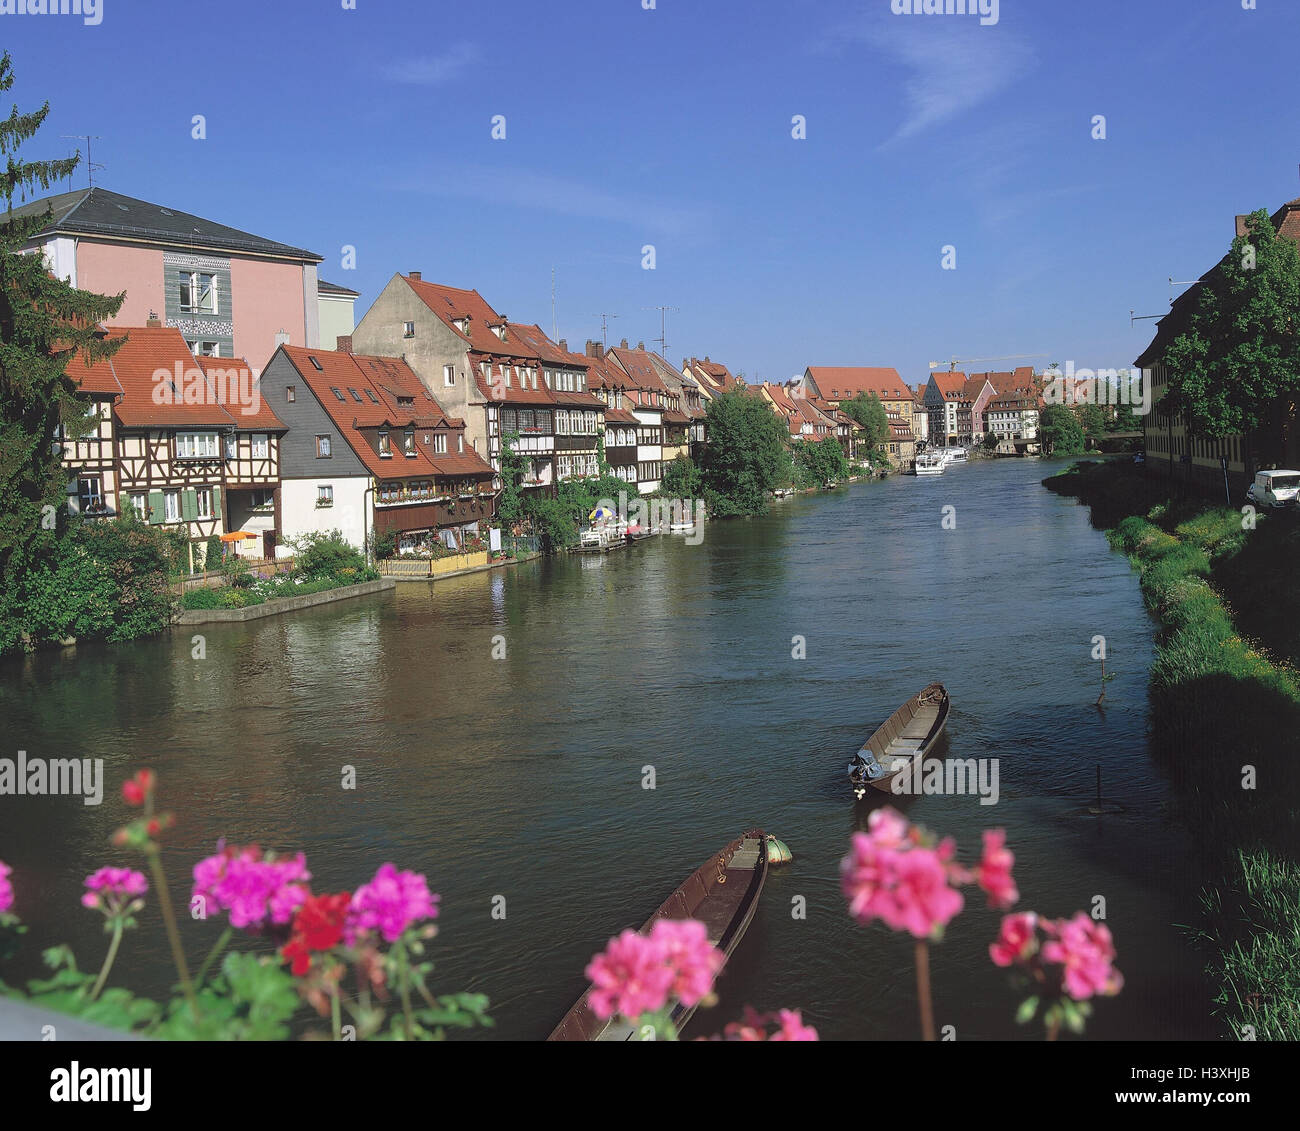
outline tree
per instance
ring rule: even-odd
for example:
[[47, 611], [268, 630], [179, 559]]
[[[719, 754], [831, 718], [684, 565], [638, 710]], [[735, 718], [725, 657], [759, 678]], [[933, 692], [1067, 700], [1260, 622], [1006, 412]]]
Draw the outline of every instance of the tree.
[[1040, 442], [1047, 454], [1065, 455], [1082, 453], [1085, 449], [1085, 439], [1083, 430], [1074, 412], [1066, 405], [1048, 405], [1040, 413], [1038, 430]]
[[995, 432], [990, 432], [985, 435], [983, 442], [983, 447], [987, 450], [992, 451], [996, 449], [999, 443], [999, 437]]
[[1106, 413], [1099, 404], [1086, 403], [1076, 408], [1076, 414], [1085, 438], [1094, 440], [1102, 436], [1106, 430], [1107, 422]]
[[861, 392], [852, 399], [840, 403], [840, 410], [864, 427], [865, 432], [862, 438], [871, 448], [876, 448], [886, 443], [890, 435], [890, 430], [887, 412], [876, 393]]
[[1205, 279], [1185, 326], [1163, 353], [1170, 379], [1163, 409], [1186, 414], [1192, 433], [1216, 439], [1235, 433], [1259, 433], [1260, 457], [1271, 463], [1284, 458], [1300, 392], [1300, 252], [1292, 240], [1278, 236], [1266, 211], [1255, 211], [1246, 220], [1247, 233], [1234, 239], [1230, 253]]
[[770, 411], [762, 398], [734, 389], [714, 397], [707, 408], [706, 427], [709, 442], [704, 451], [702, 468], [705, 498], [712, 513], [720, 517], [762, 513], [767, 505], [767, 494], [777, 485], [787, 465], [787, 424]]
[[828, 436], [818, 441], [797, 440], [793, 446], [793, 456], [797, 475], [801, 486], [820, 486], [826, 482], [846, 478], [849, 474], [849, 465], [843, 450], [835, 438]]
[[500, 471], [502, 486], [497, 515], [504, 527], [511, 528], [517, 525], [524, 517], [522, 482], [527, 470], [527, 460], [514, 449], [520, 435], [512, 432], [503, 436], [501, 444]]
[[670, 497], [682, 499], [694, 499], [701, 496], [702, 477], [699, 469], [689, 457], [679, 453], [664, 471], [661, 483], [661, 492]]
[[[111, 355], [120, 343], [106, 344], [96, 333], [99, 324], [117, 313], [126, 295], [108, 297], [76, 289], [52, 276], [41, 254], [23, 255], [19, 250], [50, 222], [51, 213], [18, 216], [13, 213], [15, 195], [22, 202], [70, 175], [79, 163], [79, 156], [55, 161], [24, 162], [17, 157], [18, 148], [37, 133], [49, 113], [48, 101], [35, 113], [21, 114], [16, 106], [0, 126], [0, 152], [8, 156], [7, 166], [0, 170], [0, 192], [7, 210], [0, 224], [0, 654], [16, 643], [19, 619], [17, 601], [25, 573], [55, 555], [58, 532], [54, 518], [66, 512], [66, 479], [60, 469], [63, 453], [52, 441], [59, 433], [73, 440], [88, 433], [87, 403], [66, 371], [74, 355], [91, 361]], [[8, 52], [0, 58], [0, 92], [8, 92], [15, 83]]]

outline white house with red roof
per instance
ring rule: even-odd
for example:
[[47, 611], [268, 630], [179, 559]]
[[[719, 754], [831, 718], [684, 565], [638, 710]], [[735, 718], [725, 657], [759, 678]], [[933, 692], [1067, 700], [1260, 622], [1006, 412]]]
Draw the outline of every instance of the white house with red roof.
[[372, 536], [393, 536], [398, 552], [427, 550], [435, 541], [455, 550], [487, 529], [495, 515], [493, 469], [466, 440], [465, 420], [449, 415], [402, 358], [281, 346], [262, 375], [262, 392], [290, 427], [282, 456], [281, 516], [285, 538], [338, 529], [353, 546], [373, 550]]
[[626, 375], [630, 410], [637, 419], [637, 484], [640, 494], [650, 494], [658, 488], [663, 476], [665, 415], [673, 404], [674, 396], [665, 383], [659, 368], [641, 343], [633, 350], [625, 338], [619, 347], [611, 348], [606, 355], [607, 360]]

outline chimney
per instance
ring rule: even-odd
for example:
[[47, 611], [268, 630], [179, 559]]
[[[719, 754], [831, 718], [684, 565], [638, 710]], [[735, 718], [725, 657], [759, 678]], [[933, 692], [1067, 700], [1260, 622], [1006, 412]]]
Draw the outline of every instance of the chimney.
[[146, 322], [146, 327], [151, 328], [161, 328], [162, 325], [161, 321], [155, 311], [150, 310], [148, 318]]
[[421, 271], [409, 271], [409, 279], [416, 281], [422, 281], [422, 275]]
[[643, 341], [639, 341], [637, 345], [637, 350], [641, 352], [645, 352], [645, 345]]
[[629, 344], [627, 339], [622, 339], [620, 348], [625, 350], [629, 348]]
[[603, 348], [601, 343], [587, 340], [585, 350], [586, 356], [599, 360], [603, 357]]
[[558, 340], [558, 345], [561, 351], [568, 353], [567, 340], [563, 338]]
[[710, 364], [710, 358], [707, 354], [704, 360], [706, 364]]
[[352, 335], [338, 335], [336, 339], [336, 348], [338, 352], [345, 353], [349, 355], [353, 353]]

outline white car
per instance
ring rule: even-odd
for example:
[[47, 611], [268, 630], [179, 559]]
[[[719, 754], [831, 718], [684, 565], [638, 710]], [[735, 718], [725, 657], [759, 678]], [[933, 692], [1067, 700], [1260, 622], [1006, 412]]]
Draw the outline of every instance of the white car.
[[1297, 505], [1297, 497], [1300, 492], [1300, 471], [1286, 470], [1269, 470], [1259, 472], [1247, 490], [1246, 496], [1249, 502], [1261, 507], [1278, 507]]

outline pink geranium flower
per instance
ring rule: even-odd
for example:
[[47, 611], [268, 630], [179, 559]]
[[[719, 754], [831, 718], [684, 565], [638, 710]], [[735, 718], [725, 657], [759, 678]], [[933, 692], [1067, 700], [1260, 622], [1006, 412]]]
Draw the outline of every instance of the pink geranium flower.
[[193, 869], [194, 884], [191, 898], [202, 898], [207, 912], [228, 911], [231, 926], [242, 929], [288, 924], [299, 906], [309, 897], [307, 882], [311, 879], [302, 852], [290, 857], [265, 856], [257, 846], [227, 846], [221, 840], [217, 853], [199, 862]]
[[81, 899], [82, 905], [89, 909], [101, 910], [110, 915], [118, 914], [135, 898], [143, 896], [148, 891], [148, 882], [143, 874], [128, 868], [102, 867], [87, 877], [85, 883], [87, 890]]
[[879, 919], [895, 930], [906, 930], [917, 938], [928, 938], [960, 912], [965, 900], [951, 884], [965, 882], [965, 873], [952, 860], [954, 848], [950, 839], [933, 848], [922, 846], [915, 830], [909, 830], [905, 819], [891, 809], [881, 809], [871, 814], [868, 833], [857, 833], [852, 837], [850, 851], [841, 864], [842, 886], [854, 918], [863, 923]]
[[1093, 921], [1085, 912], [1078, 912], [1072, 919], [1044, 923], [1044, 929], [1051, 938], [1042, 947], [1043, 960], [1063, 965], [1063, 988], [1072, 999], [1083, 1001], [1095, 995], [1111, 996], [1119, 992], [1123, 984], [1122, 974], [1113, 966], [1116, 952], [1110, 931], [1104, 924]]
[[617, 1015], [632, 1019], [649, 1012], [659, 1012], [673, 999], [690, 1008], [707, 996], [725, 957], [709, 943], [705, 926], [697, 921], [660, 919], [647, 936], [628, 929], [610, 941], [605, 951], [593, 957], [585, 972], [594, 985], [587, 1002], [601, 1020]]
[[11, 882], [7, 879], [12, 873], [12, 869], [2, 861], [0, 861], [0, 913], [4, 913], [10, 910], [14, 902], [14, 894]]
[[345, 935], [350, 946], [363, 933], [376, 930], [390, 943], [395, 942], [407, 928], [418, 922], [436, 917], [438, 913], [435, 904], [439, 897], [429, 891], [425, 876], [408, 871], [398, 871], [392, 863], [384, 863], [371, 882], [360, 887], [353, 895]]
[[820, 1040], [816, 1028], [803, 1024], [800, 1010], [788, 1010], [782, 1009], [777, 1014], [781, 1026], [769, 1039], [773, 1041], [796, 1041], [807, 1042]]
[[977, 871], [977, 878], [980, 888], [988, 895], [990, 907], [1006, 909], [1014, 905], [1020, 896], [1011, 875], [1015, 857], [1005, 846], [1005, 831], [999, 830], [986, 830], [983, 834], [984, 855]]
[[998, 939], [989, 946], [991, 958], [995, 965], [1005, 967], [1025, 961], [1037, 950], [1037, 915], [1031, 911], [1004, 916]]
[[[746, 1005], [742, 1021], [730, 1023], [725, 1027], [721, 1038], [714, 1036], [712, 1040], [740, 1041], [745, 1042], [778, 1041], [819, 1041], [817, 1030], [802, 1023], [801, 1011], [781, 1009], [775, 1014], [760, 1014], [751, 1007]], [[775, 1031], [768, 1032], [775, 1023]]]
[[662, 919], [653, 926], [650, 939], [663, 945], [663, 960], [675, 974], [670, 993], [685, 1006], [693, 1007], [710, 992], [714, 980], [724, 961], [723, 954], [710, 944], [704, 924], [693, 920], [674, 920]]
[[656, 1012], [664, 1007], [674, 981], [674, 971], [666, 964], [664, 943], [629, 929], [611, 940], [603, 952], [593, 957], [585, 972], [593, 984], [587, 1003], [597, 1017], [603, 1020], [619, 1015], [633, 1019], [647, 1012]]

